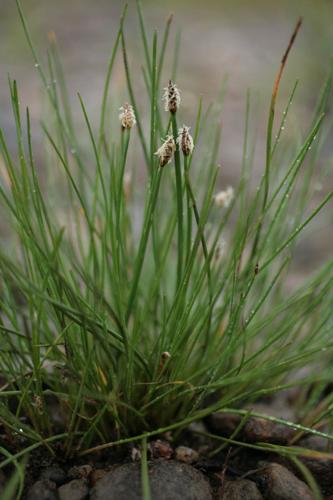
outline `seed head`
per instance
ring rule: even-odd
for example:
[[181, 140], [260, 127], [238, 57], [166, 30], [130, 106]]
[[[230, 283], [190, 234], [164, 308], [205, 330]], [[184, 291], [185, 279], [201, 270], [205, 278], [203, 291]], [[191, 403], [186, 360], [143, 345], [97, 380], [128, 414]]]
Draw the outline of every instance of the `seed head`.
[[216, 206], [221, 207], [228, 208], [234, 197], [234, 190], [230, 185], [226, 190], [222, 191], [221, 191], [215, 195], [215, 202]]
[[181, 98], [180, 97], [180, 92], [175, 83], [173, 83], [170, 79], [169, 82], [168, 87], [164, 88], [163, 101], [164, 99], [165, 105], [165, 111], [169, 111], [170, 113], [175, 114], [179, 108]]
[[177, 142], [181, 149], [184, 155], [185, 156], [189, 156], [193, 151], [194, 146], [193, 139], [189, 132], [190, 128], [184, 125], [183, 126], [183, 127], [179, 129], [178, 134]]
[[165, 352], [162, 352], [159, 365], [160, 370], [162, 370], [167, 362], [171, 358], [171, 354], [167, 351], [163, 351]]
[[171, 162], [174, 153], [176, 149], [176, 145], [173, 136], [169, 135], [168, 135], [162, 145], [155, 153], [158, 157], [160, 166], [163, 167], [167, 164]]
[[135, 114], [133, 108], [130, 104], [126, 103], [125, 102], [124, 106], [120, 107], [119, 112], [120, 110], [119, 118], [123, 130], [126, 129], [131, 129], [136, 123], [136, 119]]

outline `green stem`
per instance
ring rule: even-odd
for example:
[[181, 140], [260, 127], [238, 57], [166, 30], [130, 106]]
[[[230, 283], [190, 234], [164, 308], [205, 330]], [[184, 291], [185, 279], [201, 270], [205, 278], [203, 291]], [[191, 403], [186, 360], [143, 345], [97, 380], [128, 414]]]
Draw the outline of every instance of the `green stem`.
[[177, 289], [181, 281], [183, 272], [183, 200], [182, 179], [181, 164], [179, 148], [177, 142], [178, 133], [177, 122], [175, 114], [172, 114], [171, 118], [172, 124], [172, 128], [174, 140], [176, 144], [176, 149], [174, 157], [175, 163], [176, 188], [177, 196], [177, 203], [178, 225], [178, 244], [177, 279]]
[[187, 183], [189, 172], [189, 164], [188, 159], [185, 155], [184, 158], [184, 168], [186, 188], [187, 213], [187, 230], [186, 253], [186, 264], [187, 266], [191, 250], [192, 230], [192, 217], [191, 202], [191, 198], [190, 193], [188, 187], [188, 181]]
[[212, 285], [211, 272], [210, 259], [204, 234], [202, 225], [200, 222], [200, 217], [195, 198], [190, 181], [189, 177], [189, 173], [187, 167], [187, 158], [188, 157], [184, 156], [184, 163], [185, 183], [188, 196], [192, 205], [194, 214], [200, 235], [201, 243], [204, 256], [206, 263], [207, 281], [208, 285], [209, 303], [209, 310], [205, 348], [207, 348], [209, 341], [209, 337], [211, 326], [213, 307], [213, 289]]
[[126, 323], [128, 323], [136, 297], [139, 281], [141, 274], [145, 255], [149, 237], [150, 230], [152, 223], [153, 215], [157, 200], [161, 179], [163, 169], [160, 167], [153, 179], [148, 202], [140, 241], [139, 248], [135, 265], [132, 288], [129, 297], [127, 309], [125, 319], [126, 317]]
[[149, 475], [147, 457], [147, 439], [145, 436], [142, 440], [142, 448], [141, 469], [141, 476], [142, 488], [143, 500], [151, 500], [151, 496], [149, 480]]

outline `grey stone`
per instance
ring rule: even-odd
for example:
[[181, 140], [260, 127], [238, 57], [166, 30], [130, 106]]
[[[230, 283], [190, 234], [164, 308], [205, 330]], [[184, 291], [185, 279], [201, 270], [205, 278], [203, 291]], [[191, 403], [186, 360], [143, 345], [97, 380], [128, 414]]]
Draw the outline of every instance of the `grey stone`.
[[63, 469], [57, 466], [52, 466], [43, 470], [40, 476], [40, 479], [44, 479], [49, 480], [55, 483], [59, 486], [63, 484], [66, 480], [66, 474]]
[[93, 469], [91, 465], [89, 464], [83, 464], [85, 465], [75, 466], [69, 469], [68, 473], [68, 477], [73, 479], [77, 479], [88, 478], [90, 475]]
[[38, 480], [29, 490], [27, 496], [27, 500], [58, 500], [58, 497], [56, 489], [56, 484], [53, 482], [46, 479]]
[[331, 445], [330, 441], [329, 441], [323, 437], [314, 435], [310, 435], [303, 437], [297, 442], [297, 446], [310, 449], [313, 450], [323, 452], [330, 452], [330, 445]]
[[219, 494], [220, 500], [264, 500], [259, 490], [254, 482], [246, 479], [238, 479], [240, 480], [231, 481], [227, 480], [221, 488]]
[[[239, 437], [249, 442], [256, 442], [258, 441], [279, 444], [288, 444], [289, 440], [295, 435], [296, 431], [282, 423], [278, 423], [258, 417], [250, 417], [249, 419], [239, 433]], [[236, 415], [225, 413], [214, 413], [209, 419], [209, 424], [214, 432], [226, 436], [230, 436], [236, 429], [241, 422], [242, 418], [240, 415]]]
[[[149, 463], [149, 481], [152, 500], [212, 500], [210, 486], [208, 482], [201, 473], [189, 465], [173, 461], [157, 460]], [[96, 484], [91, 493], [91, 500], [142, 500], [141, 477], [140, 468], [140, 464], [125, 464], [109, 472], [100, 480]]]
[[89, 494], [89, 490], [86, 479], [75, 479], [66, 484], [65, 484], [58, 489], [59, 500], [84, 500], [88, 498]]
[[300, 457], [300, 459], [309, 470], [312, 474], [317, 482], [321, 487], [324, 493], [328, 495], [333, 493], [333, 462], [330, 458], [320, 457], [305, 457]]
[[270, 463], [265, 466], [261, 472], [260, 477], [262, 481], [263, 491], [265, 498], [269, 498], [271, 500], [313, 500], [313, 496], [308, 486], [294, 475], [291, 471], [279, 464], [275, 463]]
[[241, 421], [241, 416], [237, 414], [227, 413], [214, 413], [209, 416], [207, 421], [208, 423], [208, 427], [216, 433], [219, 434], [228, 436], [233, 433], [240, 423]]

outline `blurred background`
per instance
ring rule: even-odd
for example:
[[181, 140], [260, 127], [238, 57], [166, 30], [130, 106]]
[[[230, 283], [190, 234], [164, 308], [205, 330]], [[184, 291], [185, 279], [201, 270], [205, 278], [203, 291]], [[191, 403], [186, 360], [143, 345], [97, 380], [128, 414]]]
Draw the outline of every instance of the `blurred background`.
[[[223, 128], [220, 161], [222, 168], [222, 187], [236, 181], [239, 169], [244, 128], [245, 97], [247, 89], [251, 89], [258, 136], [256, 154], [259, 170], [263, 168], [267, 111], [273, 81], [282, 56], [298, 17], [303, 16], [303, 26], [288, 61], [279, 96], [279, 110], [283, 108], [296, 80], [300, 80], [294, 104], [293, 115], [297, 116], [292, 133], [306, 131], [311, 121], [320, 90], [328, 71], [333, 50], [332, 22], [333, 18], [333, 0], [327, 0], [204, 0], [143, 0], [146, 24], [150, 35], [156, 27], [162, 37], [165, 22], [170, 13], [174, 13], [171, 36], [171, 48], [177, 33], [181, 32], [178, 86], [182, 89], [184, 112], [193, 117], [198, 96], [202, 95], [206, 106], [215, 98], [227, 76], [226, 93], [222, 122]], [[97, 118], [107, 63], [125, 2], [118, 0], [21, 0], [33, 38], [41, 56], [45, 61], [49, 33], [55, 32], [62, 56], [71, 99], [79, 117], [79, 109], [76, 92], [81, 92], [93, 121]], [[29, 105], [35, 125], [41, 116], [43, 105], [39, 79], [21, 25], [14, 0], [0, 0], [0, 126], [5, 131], [9, 144], [15, 145], [14, 128], [10, 107], [7, 74], [18, 81], [22, 106]], [[137, 70], [141, 81], [136, 83], [138, 93], [144, 89], [140, 69], [143, 54], [134, 0], [129, 0], [129, 10], [126, 22], [126, 33], [132, 74]], [[328, 231], [326, 218], [317, 228], [315, 234], [306, 244], [303, 266], [314, 256], [320, 260], [332, 252], [332, 231]], [[119, 56], [112, 82], [115, 95], [119, 95], [119, 103], [126, 97], [125, 81], [121, 58]], [[166, 81], [172, 58], [171, 49], [166, 60], [165, 77]], [[35, 126], [36, 142], [40, 140]]]
[[[223, 78], [228, 74], [228, 92], [225, 104], [225, 134], [233, 133], [234, 141], [228, 141], [230, 158], [239, 152], [239, 134], [242, 135], [245, 93], [248, 87], [257, 94], [260, 102], [267, 103], [273, 80], [290, 35], [299, 16], [304, 18], [303, 27], [291, 54], [281, 91], [288, 95], [295, 80], [300, 79], [298, 103], [302, 102], [303, 113], [312, 108], [317, 97], [320, 85], [324, 79], [332, 56], [333, 40], [332, 32], [333, 4], [332, 0], [225, 0], [143, 0], [147, 28], [151, 33], [156, 28], [162, 36], [165, 21], [170, 13], [174, 13], [172, 40], [177, 31], [181, 30], [180, 68], [178, 85], [188, 94], [185, 105], [191, 106], [191, 96], [195, 101], [200, 93], [207, 102], [214, 99], [220, 88]], [[60, 47], [71, 96], [75, 99], [79, 90], [93, 109], [99, 100], [107, 63], [122, 10], [125, 2], [121, 0], [20, 0], [27, 16], [31, 33], [41, 55], [45, 58], [49, 33], [54, 30]], [[14, 0], [0, 0], [0, 85], [1, 127], [9, 128], [7, 73], [20, 84], [22, 101], [30, 106], [35, 117], [40, 112], [39, 83], [28, 46], [25, 40]], [[141, 63], [142, 49], [137, 31], [138, 26], [134, 0], [129, 0], [129, 9], [126, 25], [131, 64]], [[120, 61], [118, 75], [114, 78], [113, 85], [121, 84], [124, 77]]]

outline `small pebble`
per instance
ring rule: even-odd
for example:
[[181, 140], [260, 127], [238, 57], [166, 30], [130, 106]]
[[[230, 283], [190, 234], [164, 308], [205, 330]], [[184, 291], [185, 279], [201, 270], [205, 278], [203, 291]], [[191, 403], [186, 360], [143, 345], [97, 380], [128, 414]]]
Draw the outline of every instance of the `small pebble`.
[[86, 500], [89, 495], [89, 490], [86, 479], [75, 479], [66, 484], [65, 484], [58, 489], [59, 500]]
[[329, 494], [333, 495], [333, 462], [331, 459], [323, 457], [322, 458], [310, 457], [300, 457], [300, 459], [303, 463], [309, 470], [312, 474], [314, 478], [321, 487], [325, 494], [329, 495]]
[[141, 452], [138, 448], [134, 447], [133, 447], [131, 451], [131, 459], [133, 462], [140, 461], [141, 459]]
[[286, 468], [279, 464], [275, 463], [268, 463], [258, 475], [258, 481], [262, 481], [262, 488], [265, 498], [269, 498], [269, 500], [313, 500], [313, 496], [307, 484], [299, 479], [291, 472]]
[[184, 446], [180, 446], [176, 448], [175, 453], [175, 458], [180, 461], [186, 463], [191, 464], [197, 461], [199, 457], [199, 456], [198, 452], [188, 447]]
[[228, 436], [232, 434], [240, 423], [241, 421], [241, 416], [239, 415], [228, 413], [213, 413], [208, 419], [208, 427], [215, 433]]
[[[250, 417], [249, 419], [239, 433], [239, 437], [248, 442], [255, 442], [259, 441], [263, 442], [279, 444], [288, 444], [289, 440], [295, 435], [295, 430], [281, 423], [277, 423], [258, 417]], [[240, 415], [235, 415], [224, 413], [216, 413], [211, 416], [209, 420], [210, 426], [214, 432], [226, 436], [230, 436], [236, 429], [242, 419]]]
[[77, 479], [88, 478], [93, 470], [91, 465], [87, 464], [79, 466], [75, 466], [69, 469], [68, 473], [68, 477], [70, 478]]
[[226, 480], [223, 485], [220, 489], [219, 494], [219, 500], [264, 500], [256, 484], [252, 481], [245, 479], [240, 479], [234, 481]]
[[173, 453], [173, 449], [170, 444], [166, 441], [158, 440], [154, 441], [153, 441], [149, 444], [149, 448], [151, 453], [152, 458], [160, 458], [169, 459], [172, 457]]
[[279, 423], [275, 423], [271, 421], [256, 417], [251, 417], [244, 427], [242, 434], [244, 439], [249, 442], [258, 442], [256, 441], [271, 443], [286, 445], [293, 436], [295, 435], [296, 431], [290, 427]]
[[52, 466], [48, 468], [47, 468], [42, 471], [40, 475], [40, 479], [44, 479], [49, 480], [55, 483], [59, 486], [63, 484], [66, 480], [66, 474], [63, 469], [57, 466]]
[[53, 482], [46, 479], [42, 480], [38, 480], [29, 490], [26, 499], [29, 500], [58, 500], [58, 496], [56, 490], [56, 484]]
[[297, 446], [310, 449], [313, 450], [323, 452], [330, 452], [330, 446], [331, 442], [324, 438], [320, 436], [312, 435], [308, 435], [303, 437], [297, 442]]

